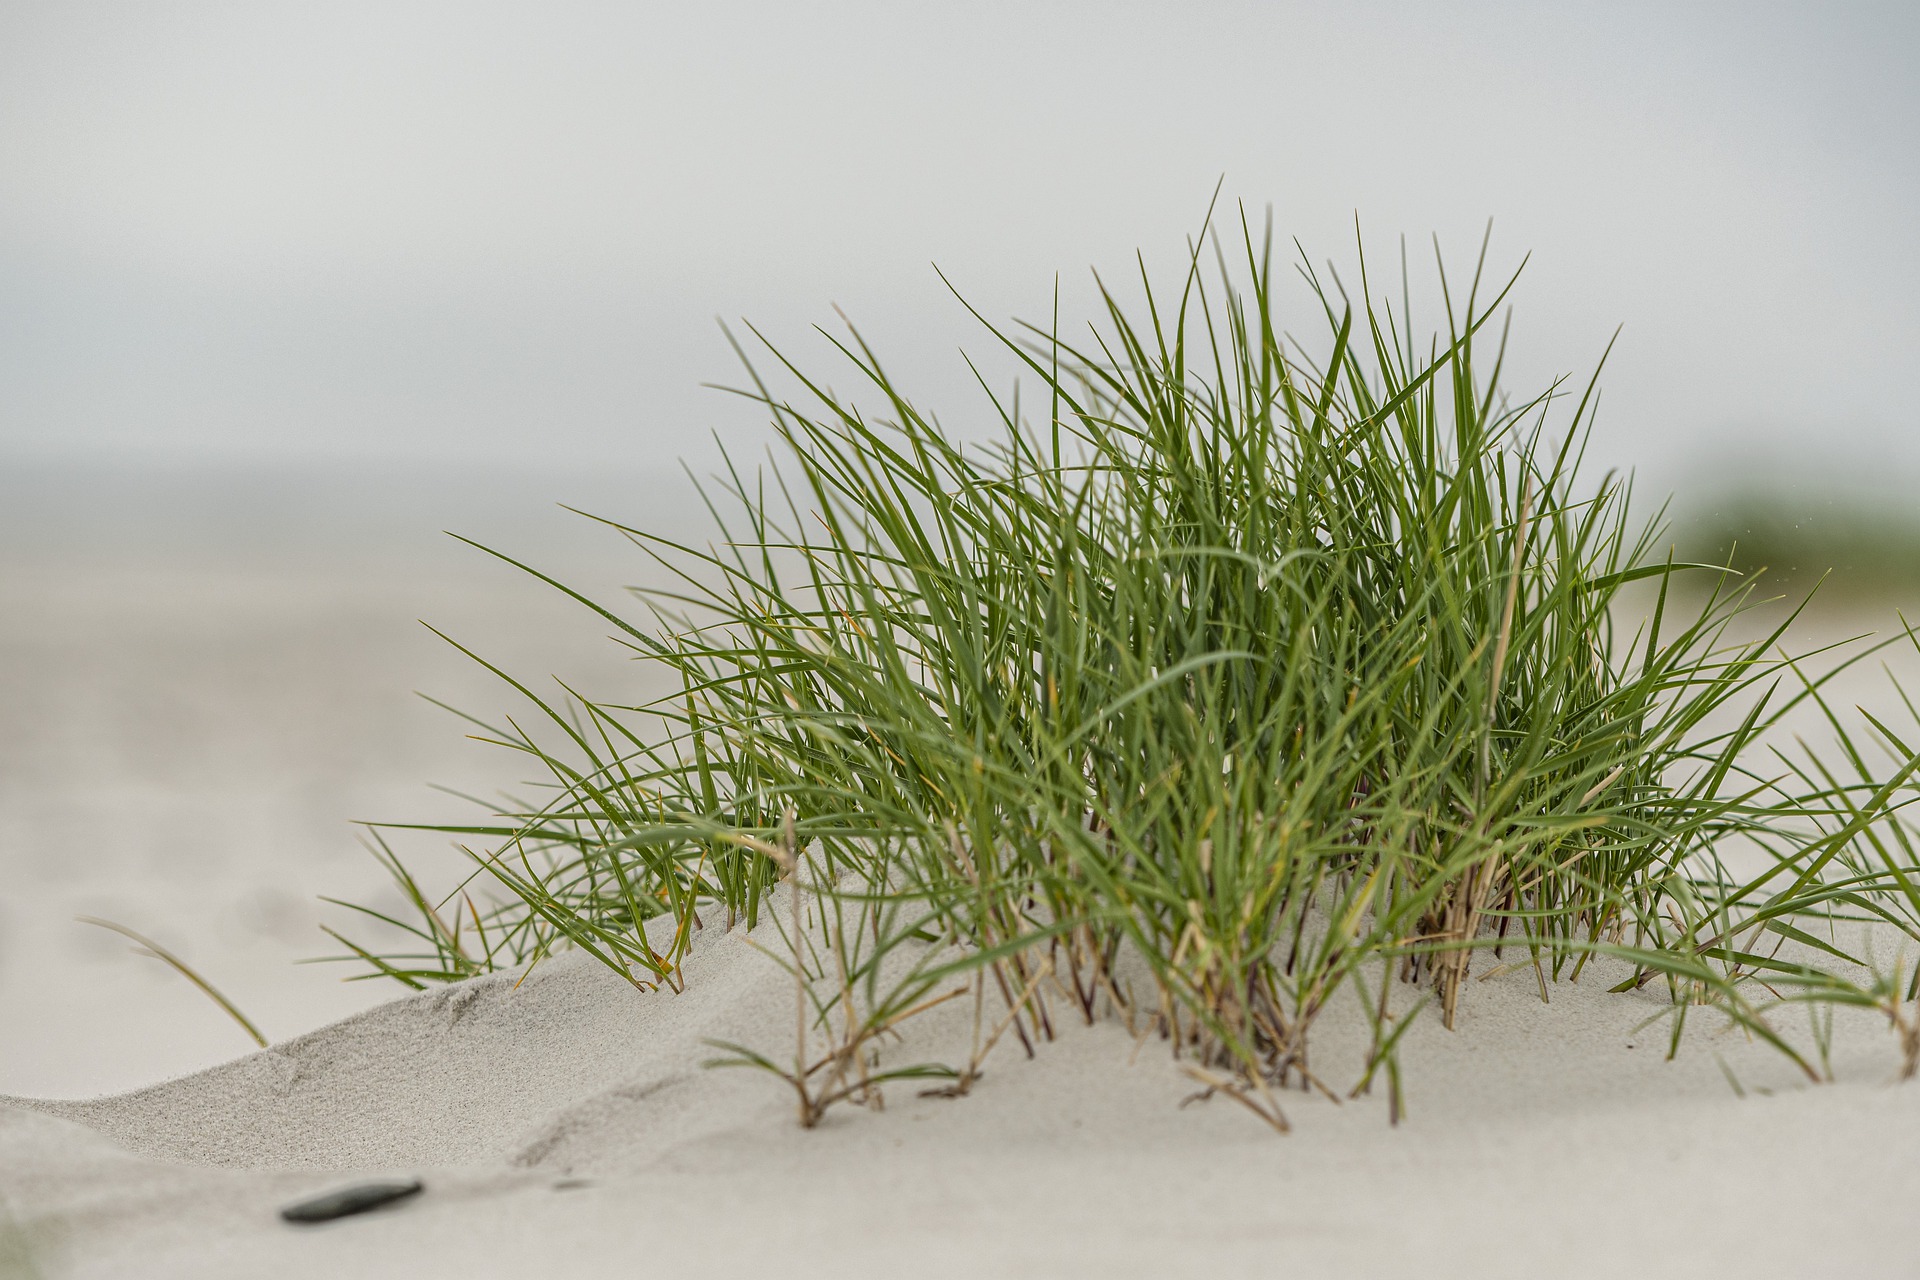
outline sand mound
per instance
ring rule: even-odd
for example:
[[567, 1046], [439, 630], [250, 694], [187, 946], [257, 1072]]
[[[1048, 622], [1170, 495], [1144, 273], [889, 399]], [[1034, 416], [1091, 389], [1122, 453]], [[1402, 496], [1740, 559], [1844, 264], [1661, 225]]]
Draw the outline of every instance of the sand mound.
[[[1423, 1019], [1408, 1045], [1410, 1119], [1394, 1130], [1377, 1098], [1343, 1104], [1289, 1093], [1294, 1134], [1280, 1139], [1224, 1099], [1181, 1108], [1191, 1088], [1158, 1040], [1139, 1044], [1119, 1024], [1068, 1025], [1032, 1059], [1005, 1043], [971, 1098], [945, 1101], [896, 1084], [881, 1114], [843, 1107], [816, 1131], [799, 1130], [784, 1086], [757, 1072], [703, 1070], [707, 1038], [790, 1052], [792, 987], [742, 933], [707, 929], [688, 962], [685, 992], [643, 995], [582, 956], [558, 957], [520, 984], [500, 975], [403, 999], [213, 1070], [108, 1099], [12, 1102], [0, 1112], [0, 1275], [548, 1276], [572, 1270], [766, 1269], [781, 1275], [1149, 1275], [1231, 1273], [1367, 1274], [1402, 1265], [1430, 1275], [1683, 1274], [1704, 1265], [1751, 1274], [1913, 1274], [1920, 1266], [1905, 1238], [1920, 1125], [1920, 1090], [1886, 1086], [1896, 1060], [1884, 1032], [1863, 1020], [1837, 1028], [1835, 1085], [1808, 1087], [1771, 1051], [1708, 1033], [1666, 1063], [1664, 1026], [1640, 1028], [1655, 999], [1606, 995], [1592, 976], [1541, 1003], [1529, 972], [1480, 983], [1456, 1033]], [[312, 1229], [279, 1223], [277, 1205], [350, 1176], [391, 1171], [424, 1177], [429, 1191], [403, 1207]], [[909, 1026], [889, 1062], [963, 1059], [971, 1016], [961, 1000]], [[1323, 1035], [1331, 1077], [1358, 1043], [1358, 1019], [1333, 1021]], [[1737, 1098], [1716, 1056], [1748, 1091]]]

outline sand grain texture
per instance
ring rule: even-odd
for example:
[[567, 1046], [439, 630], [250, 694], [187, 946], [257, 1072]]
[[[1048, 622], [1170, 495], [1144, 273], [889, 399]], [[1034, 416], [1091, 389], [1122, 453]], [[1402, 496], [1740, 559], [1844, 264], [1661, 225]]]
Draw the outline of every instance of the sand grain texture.
[[[85, 1101], [12, 1100], [0, 1112], [0, 1189], [12, 1227], [0, 1274], [59, 1276], [539, 1276], [584, 1273], [806, 1276], [1153, 1276], [1219, 1274], [1495, 1276], [1920, 1274], [1909, 1214], [1920, 1179], [1920, 1090], [1892, 1085], [1893, 1044], [1869, 1019], [1839, 1026], [1835, 1085], [1805, 1087], [1781, 1058], [1727, 1036], [1699, 1035], [1669, 1064], [1654, 996], [1610, 996], [1592, 976], [1540, 1003], [1529, 972], [1478, 983], [1454, 1034], [1423, 1018], [1408, 1038], [1410, 1119], [1391, 1129], [1379, 1097], [1345, 1104], [1288, 1094], [1295, 1133], [1279, 1138], [1223, 1098], [1181, 1108], [1192, 1089], [1158, 1039], [1139, 1045], [1117, 1021], [1067, 1027], [1032, 1060], [1003, 1044], [971, 1098], [934, 1100], [896, 1084], [882, 1113], [840, 1107], [819, 1130], [799, 1130], [783, 1086], [758, 1072], [702, 1069], [709, 1037], [790, 1053], [792, 987], [743, 934], [709, 928], [694, 947], [684, 994], [642, 994], [577, 954], [545, 963], [522, 985], [502, 974], [396, 1001], [217, 1068], [116, 1097]], [[396, 1208], [315, 1228], [280, 1223], [278, 1206], [357, 1175], [420, 1175], [428, 1193]], [[959, 1000], [909, 1026], [888, 1062], [963, 1058], [971, 1016]], [[1332, 1017], [1320, 1061], [1339, 1079], [1358, 1043], [1359, 1021]], [[1736, 1098], [1714, 1056], [1739, 1073], [1748, 1093]]]

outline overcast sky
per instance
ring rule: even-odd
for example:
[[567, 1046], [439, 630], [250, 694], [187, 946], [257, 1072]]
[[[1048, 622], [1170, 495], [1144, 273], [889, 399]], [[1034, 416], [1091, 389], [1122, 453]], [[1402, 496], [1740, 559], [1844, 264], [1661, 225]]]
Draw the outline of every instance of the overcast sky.
[[471, 460], [633, 466], [697, 449], [708, 430], [745, 431], [738, 410], [698, 384], [734, 376], [715, 316], [747, 316], [819, 363], [806, 328], [844, 307], [951, 425], [981, 421], [955, 348], [981, 344], [929, 265], [936, 262], [988, 314], [1044, 317], [1058, 271], [1073, 310], [1090, 266], [1124, 274], [1136, 246], [1164, 264], [1195, 228], [1216, 182], [1323, 258], [1350, 269], [1355, 213], [1383, 261], [1407, 234], [1421, 272], [1434, 234], [1463, 269], [1491, 217], [1497, 268], [1534, 254], [1517, 293], [1515, 388], [1589, 368], [1617, 324], [1626, 328], [1607, 377], [1599, 453], [1653, 469], [1818, 440], [1823, 457], [1885, 450], [1903, 466], [1920, 461], [1912, 410], [1920, 334], [1920, 5], [1211, 4], [401, 3], [0, 3], [0, 455]]

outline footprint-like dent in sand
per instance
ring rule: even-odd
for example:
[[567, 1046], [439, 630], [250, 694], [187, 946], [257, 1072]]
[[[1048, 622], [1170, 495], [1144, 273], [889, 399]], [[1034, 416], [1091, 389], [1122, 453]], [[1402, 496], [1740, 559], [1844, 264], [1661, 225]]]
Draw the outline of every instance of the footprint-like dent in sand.
[[506, 1163], [519, 1168], [551, 1168], [564, 1174], [575, 1167], [571, 1159], [580, 1143], [615, 1126], [629, 1127], [634, 1125], [636, 1109], [644, 1110], [647, 1101], [669, 1090], [686, 1087], [689, 1078], [683, 1073], [663, 1078], [623, 1085], [570, 1107], [539, 1125], [535, 1131], [517, 1142]]

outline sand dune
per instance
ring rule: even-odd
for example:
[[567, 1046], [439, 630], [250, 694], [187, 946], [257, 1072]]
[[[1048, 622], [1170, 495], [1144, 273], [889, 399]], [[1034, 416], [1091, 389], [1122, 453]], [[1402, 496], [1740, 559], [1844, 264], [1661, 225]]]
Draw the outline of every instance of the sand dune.
[[[1295, 1132], [1281, 1138], [1224, 1099], [1181, 1107], [1193, 1089], [1159, 1039], [1138, 1043], [1117, 1020], [1067, 1026], [1032, 1059], [1003, 1042], [971, 1097], [948, 1101], [895, 1085], [880, 1112], [841, 1107], [816, 1131], [800, 1130], [785, 1086], [757, 1072], [703, 1069], [713, 1037], [790, 1052], [793, 989], [743, 933], [707, 929], [687, 963], [685, 992], [642, 994], [578, 954], [543, 963], [523, 984], [501, 974], [396, 1001], [209, 1071], [89, 1102], [10, 1099], [0, 1111], [0, 1174], [16, 1274], [59, 1276], [531, 1276], [697, 1270], [699, 1274], [986, 1276], [1255, 1274], [1596, 1275], [1902, 1275], [1920, 1272], [1908, 1222], [1920, 1139], [1920, 1090], [1889, 1085], [1897, 1060], [1886, 1031], [1863, 1018], [1836, 1027], [1834, 1084], [1809, 1087], [1774, 1053], [1696, 1024], [1678, 1061], [1667, 1062], [1659, 996], [1608, 996], [1594, 973], [1542, 1003], [1528, 971], [1477, 984], [1456, 1033], [1424, 1018], [1409, 1037], [1409, 1119], [1390, 1128], [1384, 1102], [1286, 1095]], [[355, 1175], [417, 1174], [428, 1192], [394, 1208], [316, 1228], [280, 1223], [277, 1206]], [[960, 1000], [907, 1025], [888, 1062], [964, 1059], [972, 1015]], [[1334, 1011], [1317, 1050], [1330, 1078], [1349, 1078], [1361, 1020]], [[1716, 1057], [1747, 1090], [1737, 1097]]]
[[[1456, 1033], [1424, 1015], [1407, 1040], [1409, 1118], [1390, 1128], [1383, 1099], [1285, 1098], [1295, 1132], [1282, 1139], [1224, 1099], [1181, 1107], [1194, 1088], [1159, 1040], [1138, 1044], [1118, 1022], [1061, 1026], [1033, 1059], [1003, 1042], [971, 1097], [944, 1101], [895, 1086], [882, 1113], [837, 1108], [817, 1131], [801, 1131], [783, 1085], [753, 1072], [703, 1070], [709, 1038], [789, 1051], [793, 992], [776, 966], [740, 936], [709, 927], [688, 960], [685, 993], [643, 995], [581, 956], [395, 1000], [224, 1065], [138, 1090], [83, 1102], [0, 1098], [0, 1277], [381, 1277], [675, 1274], [800, 1276], [1569, 1275], [1920, 1275], [1911, 1232], [1920, 1088], [1893, 1086], [1895, 1045], [1871, 1018], [1837, 1027], [1834, 1084], [1811, 1088], [1778, 1056], [1697, 1022], [1678, 1061], [1665, 1062], [1660, 996], [1607, 996], [1602, 970], [1540, 1002], [1530, 972], [1474, 983]], [[69, 922], [86, 910], [193, 940], [190, 955], [272, 1030], [330, 1017], [379, 992], [285, 963], [315, 949], [306, 892], [362, 897], [379, 886], [339, 819], [349, 813], [421, 817], [411, 779], [471, 780], [456, 730], [401, 715], [422, 665], [417, 613], [497, 644], [513, 667], [542, 672], [559, 635], [582, 640], [557, 666], [585, 663], [601, 640], [442, 571], [345, 585], [276, 563], [263, 570], [112, 578], [16, 568], [5, 578], [8, 724], [5, 867], [28, 897], [11, 902], [0, 990], [14, 1089], [54, 1078], [97, 1089], [201, 1060], [235, 1031], [179, 979]], [[307, 1229], [280, 1222], [280, 1205], [355, 1177], [399, 1173], [422, 1176], [426, 1194], [367, 1217]], [[959, 1001], [908, 1025], [889, 1062], [964, 1059], [971, 1015]], [[225, 916], [252, 919], [267, 887], [300, 905], [268, 945], [226, 945], [204, 922], [210, 884]], [[1320, 1028], [1315, 1053], [1329, 1081], [1350, 1081], [1362, 1026], [1338, 1006]], [[1718, 1055], [1747, 1089], [1736, 1097]]]

